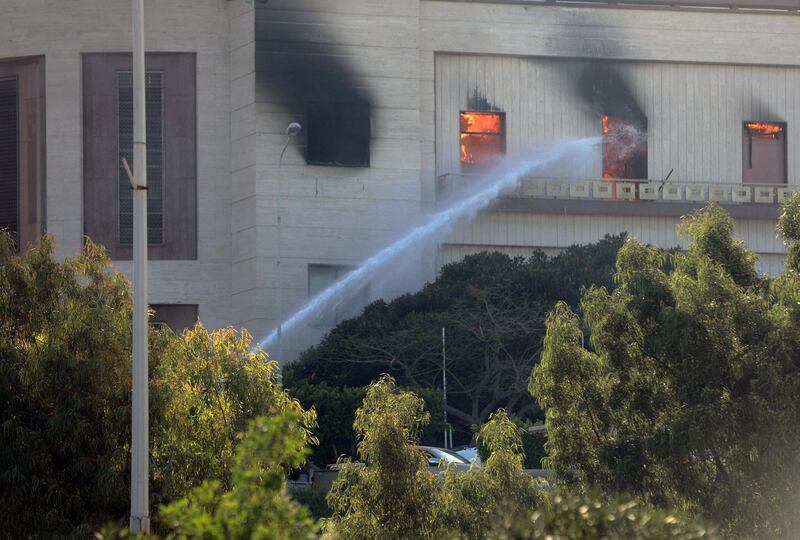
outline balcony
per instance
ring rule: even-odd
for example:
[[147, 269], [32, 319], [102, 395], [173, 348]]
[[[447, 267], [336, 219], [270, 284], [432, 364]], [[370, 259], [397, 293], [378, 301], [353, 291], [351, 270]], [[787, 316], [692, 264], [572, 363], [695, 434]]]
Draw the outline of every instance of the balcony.
[[[800, 190], [800, 186], [782, 184], [700, 183], [675, 181], [629, 180], [577, 179], [533, 177], [525, 177], [515, 188], [505, 191], [489, 209], [497, 211], [582, 215], [667, 216], [677, 217], [712, 203], [725, 207], [734, 218], [777, 220], [779, 205], [796, 191]], [[446, 174], [438, 177], [437, 195], [439, 202], [447, 199], [448, 195], [467, 187], [476, 177], [462, 174]]]

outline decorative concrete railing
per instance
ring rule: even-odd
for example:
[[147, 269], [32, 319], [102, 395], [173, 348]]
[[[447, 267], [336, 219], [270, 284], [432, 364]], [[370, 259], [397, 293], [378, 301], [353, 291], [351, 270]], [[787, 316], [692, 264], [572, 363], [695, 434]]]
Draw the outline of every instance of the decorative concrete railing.
[[[516, 188], [504, 192], [501, 197], [508, 198], [562, 199], [605, 201], [631, 201], [702, 204], [712, 202], [720, 204], [779, 204], [800, 189], [800, 185], [772, 184], [712, 183], [697, 183], [673, 181], [578, 179], [525, 177]], [[438, 192], [441, 198], [446, 198], [448, 193], [467, 186], [475, 180], [472, 175], [447, 174], [439, 177]]]

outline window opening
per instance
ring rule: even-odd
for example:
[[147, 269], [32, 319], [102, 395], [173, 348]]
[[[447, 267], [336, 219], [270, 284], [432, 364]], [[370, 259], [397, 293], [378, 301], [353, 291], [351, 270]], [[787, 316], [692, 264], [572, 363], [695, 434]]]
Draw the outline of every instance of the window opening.
[[0, 79], [0, 229], [7, 229], [12, 235], [18, 245], [19, 221], [19, 180], [18, 145], [19, 141], [18, 130], [18, 85], [16, 77]]
[[787, 180], [787, 139], [786, 135], [787, 127], [786, 123], [748, 121], [744, 123], [743, 144], [743, 183], [785, 184]]
[[365, 102], [329, 102], [327, 103], [310, 103], [306, 111], [307, 134], [306, 149], [306, 160], [308, 164], [314, 165], [370, 167], [370, 141], [371, 133], [369, 105]]
[[490, 165], [504, 155], [506, 150], [505, 135], [505, 113], [499, 112], [464, 111], [460, 112], [460, 150], [462, 167], [478, 167]]

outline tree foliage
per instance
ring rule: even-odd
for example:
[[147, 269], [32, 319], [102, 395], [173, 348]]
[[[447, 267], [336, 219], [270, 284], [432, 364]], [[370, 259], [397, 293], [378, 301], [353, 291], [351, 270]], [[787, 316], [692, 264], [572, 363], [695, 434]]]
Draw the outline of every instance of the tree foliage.
[[570, 495], [548, 494], [539, 509], [505, 514], [488, 536], [491, 540], [593, 540], [597, 539], [616, 540], [678, 540], [715, 539], [717, 535], [714, 530], [696, 523], [677, 512], [659, 511], [632, 500], [622, 498], [610, 501], [596, 495]]
[[[129, 509], [130, 458], [131, 286], [123, 275], [111, 270], [104, 250], [88, 241], [83, 253], [64, 262], [55, 260], [53, 240], [46, 236], [38, 246], [16, 256], [9, 236], [3, 232], [0, 236], [0, 520], [4, 533], [15, 538], [61, 536], [87, 537], [98, 525], [111, 521], [124, 521]], [[236, 446], [249, 418], [291, 411], [304, 415], [301, 406], [283, 391], [277, 381], [277, 365], [261, 353], [250, 353], [251, 336], [229, 329], [210, 332], [199, 326], [179, 337], [166, 330], [152, 330], [150, 336], [151, 438], [151, 491], [153, 507], [185, 495], [189, 488], [214, 477], [227, 489]]]
[[333, 514], [325, 523], [325, 538], [342, 540], [361, 539], [540, 539], [649, 538], [653, 539], [672, 538], [686, 539], [715, 538], [711, 531], [688, 520], [679, 513], [658, 511], [629, 499], [607, 500], [598, 496], [562, 496], [550, 491], [547, 484], [523, 472], [522, 440], [519, 428], [504, 410], [496, 411], [480, 430], [478, 437], [491, 454], [481, 467], [472, 467], [467, 471], [458, 471], [450, 466], [437, 477], [427, 467], [423, 454], [412, 446], [416, 433], [426, 420], [422, 401], [411, 393], [398, 391], [392, 379], [385, 376], [368, 389], [363, 407], [359, 409], [355, 426], [359, 434], [362, 464], [345, 464], [328, 498]]
[[388, 303], [379, 301], [369, 305], [361, 316], [339, 323], [318, 346], [311, 348], [285, 370], [287, 384], [297, 386], [303, 382], [315, 383], [322, 381], [333, 386], [365, 386], [383, 373], [390, 373], [403, 386], [415, 388], [442, 388], [441, 329], [446, 327], [447, 341], [448, 416], [468, 434], [470, 427], [480, 425], [495, 410], [502, 407], [522, 418], [534, 416], [537, 410], [527, 391], [526, 382], [531, 369], [540, 355], [546, 314], [556, 300], [565, 300], [571, 305], [577, 305], [579, 287], [592, 284], [610, 286], [614, 261], [623, 237], [607, 237], [595, 245], [570, 248], [560, 255], [549, 257], [540, 251], [528, 259], [510, 257], [496, 252], [468, 256], [461, 262], [446, 265], [437, 279], [418, 292], [402, 296]]
[[317, 526], [307, 509], [293, 500], [286, 491], [285, 473], [303, 464], [307, 451], [307, 445], [311, 436], [307, 416], [290, 409], [271, 417], [260, 416], [249, 422], [249, 427], [243, 440], [237, 448], [230, 489], [225, 490], [219, 480], [207, 481], [193, 490], [186, 498], [176, 501], [161, 510], [162, 519], [171, 529], [170, 537], [181, 539], [226, 540], [299, 540], [316, 538]]
[[328, 503], [334, 515], [327, 522], [328, 537], [347, 539], [433, 538], [436, 525], [432, 511], [438, 490], [437, 479], [427, 469], [427, 461], [422, 452], [409, 444], [417, 440], [418, 430], [430, 420], [422, 399], [409, 392], [398, 392], [391, 377], [382, 377], [367, 390], [362, 407], [358, 409], [353, 427], [359, 437], [358, 454], [363, 463], [344, 463], [328, 497]]
[[[687, 253], [674, 255], [672, 272], [666, 272], [663, 252], [630, 239], [619, 253], [616, 269], [617, 288], [612, 292], [597, 286], [584, 291], [581, 301], [583, 321], [564, 303], [559, 303], [548, 318], [542, 364], [534, 370], [530, 389], [547, 412], [549, 467], [570, 488], [597, 486], [607, 493], [630, 492], [655, 505], [683, 507], [724, 525], [724, 532], [737, 537], [792, 537], [800, 533], [797, 509], [800, 431], [796, 429], [800, 416], [800, 333], [798, 325], [800, 284], [792, 272], [771, 282], [756, 272], [756, 256], [732, 236], [733, 221], [722, 209], [712, 206], [683, 219], [679, 231], [690, 241]], [[582, 347], [583, 323], [591, 332], [591, 351]], [[790, 229], [789, 218], [782, 218], [783, 231]]]
[[[291, 395], [297, 399], [305, 409], [312, 409], [317, 413], [318, 425], [314, 435], [319, 442], [313, 446], [309, 460], [318, 465], [335, 463], [341, 456], [357, 458], [357, 438], [353, 428], [356, 412], [361, 405], [366, 393], [366, 387], [355, 388], [330, 386], [324, 383], [314, 384], [304, 383], [297, 387], [288, 389]], [[426, 409], [430, 413], [431, 421], [420, 434], [421, 440], [433, 443], [441, 440], [444, 429], [442, 396], [440, 391], [429, 389], [409, 389], [424, 400]]]
[[451, 468], [445, 471], [439, 497], [439, 522], [443, 531], [456, 532], [459, 538], [481, 539], [486, 537], [497, 524], [510, 516], [539, 507], [544, 499], [543, 492], [544, 485], [523, 471], [523, 451], [522, 434], [519, 428], [502, 408], [493, 414], [476, 435], [480, 445], [488, 450], [489, 455], [482, 465], [464, 473]]

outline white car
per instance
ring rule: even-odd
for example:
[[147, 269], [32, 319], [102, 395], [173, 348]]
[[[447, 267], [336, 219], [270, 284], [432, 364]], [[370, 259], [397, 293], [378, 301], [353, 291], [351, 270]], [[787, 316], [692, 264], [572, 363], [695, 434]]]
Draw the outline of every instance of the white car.
[[437, 471], [441, 470], [446, 466], [454, 467], [456, 471], [467, 471], [473, 465], [469, 460], [453, 451], [446, 449], [436, 447], [424, 446], [418, 446], [418, 448], [424, 452], [428, 460], [429, 468], [436, 468]]

